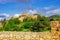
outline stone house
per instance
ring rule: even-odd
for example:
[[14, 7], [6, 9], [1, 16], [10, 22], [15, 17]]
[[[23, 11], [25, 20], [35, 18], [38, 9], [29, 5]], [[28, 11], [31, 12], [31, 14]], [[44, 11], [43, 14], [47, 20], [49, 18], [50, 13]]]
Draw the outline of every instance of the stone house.
[[20, 21], [23, 22], [24, 18], [28, 18], [31, 19], [29, 18], [37, 19], [37, 17], [38, 15], [43, 16], [40, 14], [36, 14], [28, 15], [27, 11], [26, 13], [25, 11], [19, 18]]
[[19, 19], [22, 23], [25, 17], [26, 19], [28, 16], [27, 12], [24, 12], [19, 18]]
[[[28, 15], [28, 13], [27, 12], [23, 12], [21, 16], [20, 15], [18, 19], [22, 22], [23, 22], [24, 18], [32, 19], [30, 18], [34, 19], [38, 19], [37, 18], [38, 15], [43, 16], [40, 14], [36, 14]], [[14, 19], [13, 15], [11, 18]]]

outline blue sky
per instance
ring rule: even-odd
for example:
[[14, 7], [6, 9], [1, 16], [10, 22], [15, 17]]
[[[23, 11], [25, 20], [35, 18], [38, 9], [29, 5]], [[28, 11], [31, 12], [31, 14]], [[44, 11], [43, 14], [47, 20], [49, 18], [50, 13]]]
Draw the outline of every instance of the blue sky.
[[17, 15], [18, 16], [24, 12], [27, 12], [31, 14], [37, 13], [41, 13], [46, 16], [49, 16], [55, 14], [59, 14], [60, 12], [60, 0], [0, 0], [0, 15], [3, 15], [2, 16], [0, 16], [0, 19], [3, 19], [1, 17], [4, 15], [5, 16], [7, 17], [15, 15], [16, 16]]

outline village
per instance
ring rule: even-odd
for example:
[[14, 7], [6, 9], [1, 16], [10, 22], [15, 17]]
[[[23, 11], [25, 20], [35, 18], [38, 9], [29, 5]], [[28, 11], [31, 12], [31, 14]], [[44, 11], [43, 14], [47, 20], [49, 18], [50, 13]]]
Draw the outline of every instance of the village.
[[[21, 14], [18, 18], [22, 23], [24, 19], [27, 18], [31, 19], [31, 18], [35, 20], [37, 20], [37, 16], [40, 15], [42, 18], [42, 14], [40, 13], [41, 14], [36, 14], [28, 15], [28, 13], [27, 12], [23, 12], [22, 15]], [[8, 24], [8, 20], [6, 18], [5, 20], [5, 24]], [[13, 16], [9, 19], [15, 19], [15, 17]], [[2, 23], [0, 23], [0, 27], [3, 27]]]

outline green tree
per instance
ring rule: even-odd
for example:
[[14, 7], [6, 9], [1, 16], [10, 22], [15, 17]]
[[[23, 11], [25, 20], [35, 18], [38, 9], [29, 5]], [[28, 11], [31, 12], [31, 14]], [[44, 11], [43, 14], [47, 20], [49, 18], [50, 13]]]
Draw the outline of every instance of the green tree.
[[28, 20], [28, 18], [24, 18], [23, 21], [23, 22], [27, 22]]
[[21, 21], [17, 19], [19, 18], [14, 18], [16, 19], [10, 19], [9, 22], [11, 24], [20, 24]]
[[36, 20], [37, 19], [29, 18], [24, 18], [24, 20], [22, 21], [27, 22], [35, 22]]
[[3, 26], [7, 25], [6, 24], [6, 20], [5, 18], [2, 22]]
[[3, 27], [2, 28], [1, 26], [0, 31], [3, 31]]
[[18, 26], [7, 24], [9, 25], [7, 25], [2, 28], [6, 31], [19, 31], [19, 27]]
[[40, 17], [42, 16], [38, 15], [38, 19], [37, 20], [32, 27], [32, 31], [40, 32], [41, 31], [47, 31], [51, 29], [50, 26], [50, 22], [48, 18], [44, 16]]
[[49, 21], [49, 18], [47, 17], [38, 15], [37, 18], [38, 21]]
[[46, 23], [44, 22], [46, 21], [36, 21], [32, 27], [32, 31], [36, 32], [35, 31], [37, 32], [46, 31], [50, 30], [50, 24]]
[[[33, 22], [25, 22], [25, 23], [21, 28], [20, 26], [20, 31], [27, 31], [31, 31], [31, 27], [33, 24]], [[26, 30], [26, 29], [27, 29], [28, 30]]]
[[8, 24], [3, 27], [4, 30], [7, 31], [18, 31], [19, 29], [20, 28], [16, 25], [20, 24], [20, 22], [17, 18], [15, 19], [10, 19]]

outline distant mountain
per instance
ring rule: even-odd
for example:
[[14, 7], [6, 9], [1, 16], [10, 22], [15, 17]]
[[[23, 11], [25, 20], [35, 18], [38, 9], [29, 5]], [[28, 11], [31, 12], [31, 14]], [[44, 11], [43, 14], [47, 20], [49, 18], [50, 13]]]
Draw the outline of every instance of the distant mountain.
[[2, 18], [6, 17], [7, 16], [1, 15], [0, 16]]
[[0, 21], [4, 20], [6, 17], [7, 16], [1, 15], [0, 16]]
[[60, 21], [60, 15], [53, 15], [49, 17], [49, 19], [53, 19], [52, 18], [56, 20], [56, 21]]
[[60, 15], [53, 15], [48, 18], [60, 18]]

